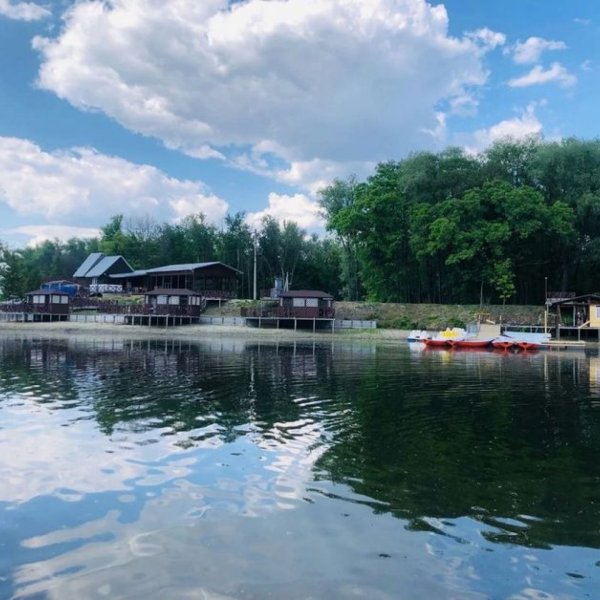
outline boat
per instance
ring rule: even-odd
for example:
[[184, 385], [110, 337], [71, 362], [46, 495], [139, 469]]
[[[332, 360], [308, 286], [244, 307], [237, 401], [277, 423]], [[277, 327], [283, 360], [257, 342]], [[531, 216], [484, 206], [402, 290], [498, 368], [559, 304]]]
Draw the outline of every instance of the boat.
[[511, 338], [516, 340], [520, 342], [526, 342], [542, 346], [546, 344], [550, 341], [551, 337], [552, 336], [548, 333], [520, 332], [516, 331], [506, 330], [503, 332], [503, 336]]
[[453, 348], [462, 349], [480, 349], [489, 347], [492, 343], [494, 338], [467, 338], [460, 340], [453, 340], [451, 344]]
[[421, 341], [428, 347], [447, 348], [451, 347], [451, 340], [447, 339], [439, 338], [429, 338]]
[[542, 344], [538, 342], [529, 341], [525, 340], [519, 340], [515, 342], [515, 346], [522, 350], [526, 351], [537, 350], [541, 348]]
[[430, 337], [421, 341], [428, 347], [448, 348], [458, 341], [466, 339], [467, 335], [466, 331], [461, 328], [448, 328], [445, 330], [440, 332], [434, 337]]
[[516, 344], [516, 340], [512, 338], [505, 336], [501, 335], [493, 339], [491, 343], [494, 348], [498, 349], [507, 350], [511, 348]]
[[407, 342], [421, 342], [431, 337], [430, 333], [424, 330], [411, 330], [407, 338]]

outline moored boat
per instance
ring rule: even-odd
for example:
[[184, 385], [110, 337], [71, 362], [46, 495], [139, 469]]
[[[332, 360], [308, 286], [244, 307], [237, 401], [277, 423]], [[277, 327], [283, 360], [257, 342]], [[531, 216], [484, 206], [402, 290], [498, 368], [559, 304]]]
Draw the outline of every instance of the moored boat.
[[451, 347], [451, 340], [447, 339], [439, 338], [429, 338], [421, 341], [428, 347], [447, 348]]
[[492, 346], [497, 349], [507, 350], [511, 348], [515, 345], [516, 341], [515, 339], [504, 336], [498, 336], [492, 340]]
[[515, 342], [515, 346], [522, 350], [527, 351], [536, 350], [541, 348], [542, 344], [538, 342], [529, 341], [525, 340], [519, 340]]
[[451, 341], [451, 343], [454, 348], [463, 349], [480, 349], [488, 347], [492, 342], [494, 338], [483, 338], [479, 339], [475, 338], [465, 338], [467, 339]]
[[446, 330], [439, 332], [436, 336], [421, 340], [429, 347], [449, 347], [458, 341], [465, 339], [467, 335], [465, 330], [461, 328], [447, 328]]
[[411, 330], [407, 338], [407, 342], [421, 342], [428, 338], [432, 337], [430, 333], [424, 330]]

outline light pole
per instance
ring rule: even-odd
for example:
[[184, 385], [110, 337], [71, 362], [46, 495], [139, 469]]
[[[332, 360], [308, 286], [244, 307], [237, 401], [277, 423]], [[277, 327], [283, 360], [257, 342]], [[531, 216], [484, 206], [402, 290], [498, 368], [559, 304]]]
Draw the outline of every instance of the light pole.
[[257, 301], [257, 241], [258, 235], [255, 230], [252, 236], [253, 242], [253, 299]]
[[547, 333], [548, 325], [548, 299], [547, 280], [548, 280], [547, 276], [543, 279], [545, 279], [545, 302], [544, 323], [544, 331], [545, 335]]

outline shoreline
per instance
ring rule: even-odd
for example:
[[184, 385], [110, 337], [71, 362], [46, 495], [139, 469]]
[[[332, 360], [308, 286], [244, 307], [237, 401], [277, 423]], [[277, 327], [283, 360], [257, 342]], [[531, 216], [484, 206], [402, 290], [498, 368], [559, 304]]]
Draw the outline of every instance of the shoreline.
[[348, 329], [338, 330], [333, 333], [329, 331], [317, 331], [317, 332], [286, 329], [254, 328], [243, 326], [221, 325], [189, 325], [165, 328], [106, 323], [82, 322], [63, 322], [28, 323], [0, 322], [0, 335], [8, 334], [23, 333], [30, 337], [86, 337], [115, 337], [145, 339], [195, 339], [199, 341], [209, 337], [217, 337], [245, 339], [258, 339], [276, 341], [313, 340], [318, 341], [357, 340], [384, 342], [405, 341], [410, 331], [395, 329]]

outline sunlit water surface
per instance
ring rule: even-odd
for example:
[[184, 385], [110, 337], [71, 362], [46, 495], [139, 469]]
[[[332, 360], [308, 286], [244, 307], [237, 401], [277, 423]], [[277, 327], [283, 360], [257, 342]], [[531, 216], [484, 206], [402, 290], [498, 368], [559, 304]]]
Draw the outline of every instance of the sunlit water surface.
[[90, 598], [313, 599], [493, 598], [530, 599], [600, 598], [600, 359], [591, 353], [563, 352], [513, 355], [490, 352], [418, 351], [418, 347], [359, 344], [270, 344], [216, 339], [202, 342], [20, 339], [0, 336], [0, 598], [71, 599]]

